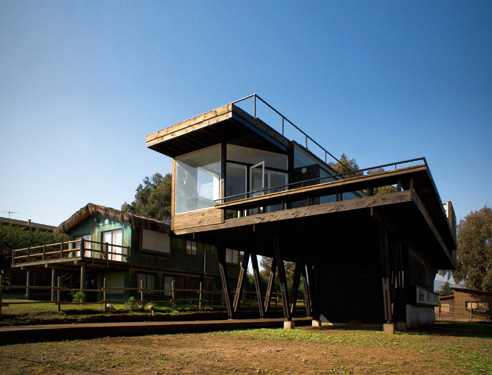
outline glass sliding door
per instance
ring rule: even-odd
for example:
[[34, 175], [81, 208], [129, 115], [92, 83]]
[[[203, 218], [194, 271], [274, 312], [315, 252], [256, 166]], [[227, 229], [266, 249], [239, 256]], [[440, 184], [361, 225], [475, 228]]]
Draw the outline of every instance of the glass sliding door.
[[265, 184], [265, 165], [264, 161], [256, 164], [250, 167], [250, 197], [260, 196], [264, 194]]

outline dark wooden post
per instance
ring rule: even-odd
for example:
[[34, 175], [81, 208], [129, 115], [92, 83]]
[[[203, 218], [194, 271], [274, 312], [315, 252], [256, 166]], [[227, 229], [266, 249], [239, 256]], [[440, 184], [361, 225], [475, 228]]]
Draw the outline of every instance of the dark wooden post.
[[229, 318], [232, 319], [233, 317], [233, 312], [230, 293], [229, 294], [228, 278], [225, 259], [225, 248], [222, 246], [217, 246], [217, 250], [219, 267], [222, 283], [223, 295], [227, 310]]
[[60, 243], [60, 259], [62, 259], [64, 254], [63, 253], [64, 248], [64, 244], [62, 240]]
[[[80, 290], [82, 293], [85, 286], [85, 282], [86, 274], [85, 265], [82, 265], [80, 271]], [[85, 302], [85, 297], [83, 297], [81, 302]]]
[[302, 283], [303, 283], [304, 297], [304, 301], [305, 305], [306, 315], [312, 317], [312, 311], [310, 294], [310, 290], [306, 274], [306, 269], [307, 265], [303, 265], [301, 273]]
[[58, 276], [57, 281], [57, 311], [59, 312], [61, 309], [61, 278], [62, 277]]
[[85, 245], [84, 238], [81, 238], [80, 247], [80, 257], [83, 258], [85, 254]]
[[258, 303], [259, 313], [261, 318], [264, 318], [265, 313], [264, 309], [262, 293], [261, 291], [260, 274], [258, 265], [257, 256], [255, 252], [252, 252], [251, 257], [252, 261], [252, 265], [255, 283], [256, 294]]
[[51, 286], [51, 301], [54, 302], [56, 297], [55, 291], [56, 281], [56, 269], [54, 268], [52, 269]]
[[312, 270], [315, 266], [308, 264], [306, 266], [307, 279], [307, 283], [309, 287], [311, 297], [312, 313], [313, 320], [320, 320], [320, 314], [318, 296], [317, 282], [315, 273], [316, 269]]
[[43, 250], [42, 259], [44, 262], [46, 255], [46, 244], [43, 244]]
[[298, 260], [296, 263], [295, 267], [293, 283], [291, 293], [291, 298], [290, 311], [292, 315], [293, 315], [295, 311], [298, 293], [299, 283], [300, 282], [301, 268], [305, 265]]
[[246, 275], [249, 262], [250, 252], [245, 250], [242, 264], [238, 278], [237, 285], [234, 298], [233, 307], [233, 312], [236, 314], [239, 308], [244, 284], [244, 280]]
[[31, 279], [30, 275], [31, 271], [29, 269], [26, 273], [26, 286], [25, 297], [26, 299], [30, 299], [30, 283]]
[[267, 286], [266, 294], [264, 304], [264, 312], [267, 313], [269, 309], [270, 305], [273, 283], [275, 278], [277, 266], [276, 258], [274, 257], [272, 261], [269, 278]]
[[290, 304], [289, 301], [287, 285], [285, 269], [282, 257], [281, 258], [280, 246], [278, 236], [278, 234], [274, 234], [274, 251], [277, 263], [279, 275], [280, 288], [282, 297], [282, 303], [284, 314], [285, 320], [291, 321], [292, 318], [289, 307]]
[[389, 259], [389, 253], [388, 234], [387, 229], [384, 224], [380, 223], [380, 245], [381, 263], [382, 283], [383, 297], [384, 317], [387, 324], [393, 324], [393, 317], [392, 298], [391, 287]]

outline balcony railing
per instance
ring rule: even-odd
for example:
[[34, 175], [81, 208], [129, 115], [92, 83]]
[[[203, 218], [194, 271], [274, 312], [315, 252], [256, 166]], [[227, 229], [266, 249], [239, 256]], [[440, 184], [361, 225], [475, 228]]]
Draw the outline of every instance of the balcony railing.
[[130, 246], [125, 246], [83, 239], [77, 239], [79, 240], [63, 241], [56, 243], [17, 249], [12, 250], [12, 266], [30, 263], [36, 263], [48, 261], [82, 259], [100, 259], [110, 261], [124, 262], [129, 260], [130, 252]]

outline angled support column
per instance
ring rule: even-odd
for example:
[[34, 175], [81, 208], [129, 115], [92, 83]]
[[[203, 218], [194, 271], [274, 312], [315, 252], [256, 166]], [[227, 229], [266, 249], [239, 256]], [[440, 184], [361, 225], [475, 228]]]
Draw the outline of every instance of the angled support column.
[[304, 263], [302, 263], [298, 260], [296, 262], [294, 274], [293, 283], [291, 293], [291, 297], [290, 312], [293, 316], [295, 312], [295, 311], [298, 294], [299, 285], [301, 273], [301, 269], [304, 267]]
[[237, 285], [234, 297], [233, 308], [233, 313], [236, 314], [239, 308], [244, 284], [245, 275], [246, 275], [249, 262], [250, 252], [246, 251], [245, 251], [237, 283]]
[[272, 260], [272, 264], [271, 265], [269, 278], [267, 288], [264, 304], [264, 312], [267, 313], [269, 309], [270, 305], [271, 296], [272, 290], [277, 268], [277, 262], [275, 256]]
[[264, 306], [263, 303], [263, 299], [261, 290], [260, 275], [257, 258], [256, 252], [252, 252], [251, 255], [252, 265], [254, 277], [256, 293], [258, 303], [259, 313], [261, 318], [264, 318], [265, 314]]
[[228, 282], [228, 278], [226, 266], [225, 255], [225, 248], [222, 246], [218, 246], [217, 251], [219, 267], [222, 283], [223, 296], [226, 306], [229, 318], [231, 319], [233, 318], [233, 314], [231, 298], [229, 291]]
[[383, 299], [384, 313], [385, 321], [389, 324], [393, 324], [394, 320], [393, 309], [393, 295], [391, 286], [389, 252], [388, 233], [386, 228], [384, 224], [380, 223], [380, 247], [381, 263], [382, 281]]
[[308, 281], [307, 283], [309, 287], [311, 297], [311, 301], [312, 315], [313, 320], [320, 320], [320, 313], [318, 299], [318, 294], [317, 281], [315, 278], [315, 270], [316, 272], [315, 266], [310, 264], [306, 264], [306, 274]]
[[305, 304], [306, 316], [311, 316], [312, 318], [312, 308], [311, 303], [310, 288], [308, 284], [307, 276], [306, 275], [306, 271], [307, 265], [303, 265], [301, 272], [301, 276], [303, 285], [304, 297]]
[[289, 306], [290, 305], [289, 300], [287, 285], [285, 269], [282, 257], [281, 258], [280, 246], [278, 236], [278, 234], [274, 234], [274, 252], [277, 264], [279, 275], [280, 288], [282, 297], [282, 302], [285, 320], [291, 321], [292, 318]]

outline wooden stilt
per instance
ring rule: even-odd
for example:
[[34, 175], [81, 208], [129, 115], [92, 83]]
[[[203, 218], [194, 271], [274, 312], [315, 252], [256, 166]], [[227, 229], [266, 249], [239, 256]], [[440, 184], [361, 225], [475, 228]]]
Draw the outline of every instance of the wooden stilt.
[[223, 295], [227, 310], [229, 318], [232, 319], [233, 317], [233, 312], [230, 293], [229, 294], [228, 279], [225, 257], [225, 248], [222, 246], [218, 246], [217, 248], [219, 268], [220, 274], [221, 275]]
[[239, 308], [244, 284], [244, 280], [246, 275], [249, 262], [250, 254], [250, 252], [246, 251], [245, 250], [243, 259], [242, 264], [238, 278], [237, 285], [234, 297], [233, 308], [233, 312], [236, 314]]
[[306, 315], [312, 317], [312, 310], [311, 303], [310, 290], [306, 274], [306, 269], [307, 265], [303, 265], [301, 272], [301, 276], [303, 285], [304, 297]]
[[277, 266], [277, 262], [275, 256], [272, 260], [272, 264], [271, 265], [269, 278], [267, 288], [264, 304], [264, 312], [267, 313], [269, 309], [270, 305], [272, 291], [273, 287], [273, 283], [275, 278]]
[[252, 264], [255, 283], [256, 294], [258, 303], [259, 313], [261, 318], [264, 318], [265, 313], [264, 309], [260, 280], [260, 275], [256, 253], [252, 252], [251, 255]]
[[293, 316], [295, 312], [295, 311], [298, 294], [299, 284], [300, 280], [301, 270], [305, 263], [301, 263], [298, 259], [296, 262], [293, 281], [291, 293], [291, 297], [290, 312]]
[[278, 238], [278, 234], [274, 234], [274, 251], [278, 269], [280, 286], [280, 289], [282, 297], [282, 303], [284, 314], [285, 319], [289, 321], [293, 319], [290, 312], [289, 304], [290, 306], [289, 299], [287, 285], [285, 269], [282, 257], [281, 258], [280, 246]]

